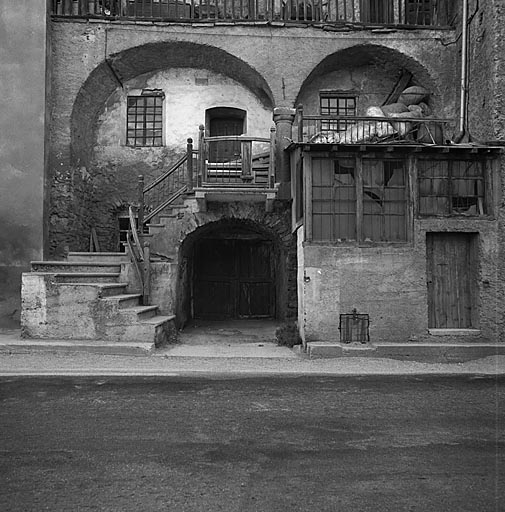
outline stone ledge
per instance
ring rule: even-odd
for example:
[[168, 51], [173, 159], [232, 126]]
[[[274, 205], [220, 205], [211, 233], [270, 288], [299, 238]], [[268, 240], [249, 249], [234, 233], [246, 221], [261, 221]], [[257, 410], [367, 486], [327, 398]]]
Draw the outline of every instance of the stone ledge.
[[0, 353], [7, 353], [14, 354], [43, 351], [44, 352], [56, 352], [60, 353], [65, 352], [69, 353], [80, 352], [108, 355], [147, 356], [155, 349], [154, 343], [148, 342], [114, 342], [98, 340], [56, 340], [40, 339], [18, 340], [13, 339], [5, 342], [0, 342]]
[[307, 342], [306, 347], [306, 352], [309, 358], [313, 359], [322, 358], [358, 357], [383, 358], [427, 362], [450, 363], [463, 362], [496, 355], [505, 355], [505, 343], [491, 344], [481, 343], [379, 343], [362, 345], [321, 342]]

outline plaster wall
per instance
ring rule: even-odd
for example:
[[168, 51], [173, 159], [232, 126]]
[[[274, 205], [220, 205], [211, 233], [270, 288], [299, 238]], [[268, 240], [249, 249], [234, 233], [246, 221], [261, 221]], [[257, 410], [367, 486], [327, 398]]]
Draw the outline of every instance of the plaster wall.
[[[108, 102], [106, 110], [99, 120], [97, 128], [97, 145], [94, 149], [96, 160], [104, 160], [115, 155], [124, 163], [133, 163], [137, 160], [142, 161], [134, 154], [139, 152], [139, 148], [126, 147], [126, 96], [131, 95], [140, 95], [143, 89], [160, 89], [165, 93], [164, 108], [164, 146], [169, 150], [181, 151], [185, 146], [188, 138], [192, 138], [197, 144], [199, 124], [205, 125], [205, 110], [214, 107], [231, 107], [246, 110], [246, 135], [268, 138], [270, 129], [273, 124], [271, 109], [267, 109], [247, 88], [229, 77], [208, 70], [173, 68], [161, 72], [145, 74], [125, 82], [123, 88], [118, 88]], [[150, 151], [160, 151], [159, 147]]]
[[[384, 91], [390, 87], [392, 79], [387, 77], [391, 64], [397, 72], [404, 66], [411, 69], [419, 82], [430, 82], [437, 100], [449, 112], [454, 106], [454, 48], [441, 42], [454, 31], [407, 31], [392, 33], [373, 33], [369, 31], [330, 33], [314, 28], [298, 28], [230, 25], [193, 27], [185, 24], [160, 26], [105, 22], [94, 20], [54, 20], [51, 24], [52, 61], [52, 88], [49, 169], [51, 186], [49, 252], [56, 252], [66, 245], [75, 250], [87, 247], [91, 226], [96, 229], [103, 249], [114, 250], [116, 245], [113, 222], [118, 206], [131, 200], [131, 191], [139, 173], [157, 174], [177, 156], [170, 144], [184, 144], [188, 136], [196, 137], [196, 127], [203, 122], [204, 107], [221, 106], [225, 95], [227, 102], [240, 102], [258, 118], [250, 117], [248, 132], [255, 135], [252, 130], [268, 134], [273, 107], [294, 105], [301, 90], [319, 76], [335, 70], [343, 62], [340, 57], [324, 61], [330, 56], [358, 48], [365, 64], [373, 61], [373, 68], [381, 78]], [[167, 146], [160, 149], [132, 149], [122, 146], [124, 121], [118, 109], [128, 89], [146, 84], [163, 83], [174, 87], [174, 99], [166, 94], [167, 124], [171, 113], [178, 122], [165, 131]], [[209, 87], [197, 86], [193, 80], [199, 74], [209, 78]], [[184, 108], [171, 108], [176, 104], [186, 103]]]
[[[319, 114], [319, 91], [324, 90], [332, 90], [349, 94], [350, 96], [357, 95], [357, 115], [364, 116], [368, 107], [373, 106], [381, 106], [393, 89], [401, 73], [401, 67], [395, 62], [381, 63], [376, 63], [348, 65], [343, 69], [333, 71], [319, 75], [305, 85], [298, 98], [298, 102], [303, 105], [304, 113], [315, 115]], [[436, 117], [445, 117], [452, 114], [453, 110], [452, 105], [446, 105], [436, 112]], [[418, 80], [418, 85], [423, 85], [422, 78]], [[438, 98], [434, 98], [434, 102], [438, 102]]]
[[[492, 141], [503, 144], [505, 140], [505, 65], [505, 3], [501, 0], [488, 0], [484, 2], [476, 0], [469, 0], [468, 5], [469, 17], [468, 84], [468, 112], [467, 135], [471, 140]], [[497, 302], [505, 304], [505, 201], [505, 171], [502, 157], [502, 168], [500, 174], [498, 212], [499, 225], [498, 234], [499, 240], [497, 276]], [[499, 313], [495, 321], [500, 325], [499, 336], [502, 340], [505, 336], [505, 322], [504, 315]]]
[[304, 308], [303, 329], [305, 341], [339, 341], [339, 315], [351, 313], [353, 309], [370, 315], [370, 337], [372, 342], [441, 341], [441, 339], [430, 337], [428, 333], [428, 302], [426, 272], [426, 233], [443, 231], [479, 233], [479, 321], [480, 333], [471, 340], [497, 341], [500, 330], [498, 292], [500, 284], [496, 277], [498, 262], [498, 222], [491, 220], [455, 220], [434, 219], [415, 221], [413, 243], [402, 246], [349, 247], [311, 244], [304, 243], [304, 273], [303, 296]]
[[29, 269], [30, 260], [42, 259], [43, 217], [44, 146], [46, 35], [46, 11], [45, 2], [38, 0], [18, 0], [15, 10], [9, 2], [0, 2], [0, 84], [2, 92], [2, 111], [0, 118], [0, 218], [1, 225], [0, 234], [0, 327], [15, 327], [19, 326], [20, 307], [21, 273]]
[[475, 0], [469, 0], [469, 25], [468, 104], [468, 127], [470, 137], [481, 140], [505, 140], [505, 92], [502, 85], [505, 79], [505, 6], [501, 0], [489, 0], [482, 2]]

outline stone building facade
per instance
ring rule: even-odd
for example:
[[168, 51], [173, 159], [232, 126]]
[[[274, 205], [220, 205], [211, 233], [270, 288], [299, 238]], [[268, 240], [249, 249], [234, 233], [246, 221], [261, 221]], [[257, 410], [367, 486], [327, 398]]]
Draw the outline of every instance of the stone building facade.
[[[339, 341], [341, 322], [354, 310], [369, 317], [371, 341], [408, 341], [452, 339], [465, 333], [466, 339], [496, 341], [503, 335], [504, 258], [502, 142], [504, 138], [502, 75], [505, 64], [502, 37], [503, 8], [499, 2], [399, 0], [363, 1], [242, 2], [236, 12], [226, 2], [193, 2], [112, 0], [88, 2], [56, 0], [47, 2], [45, 187], [35, 202], [44, 207], [44, 260], [62, 259], [67, 251], [87, 251], [92, 233], [102, 252], [122, 251], [129, 207], [139, 209], [138, 176], [144, 175], [144, 186], [156, 181], [188, 154], [192, 162], [191, 185], [144, 228], [152, 256], [150, 301], [165, 315], [174, 315], [179, 328], [197, 316], [212, 318], [272, 317], [282, 321], [296, 321], [305, 343]], [[422, 89], [423, 119], [414, 136], [398, 137], [406, 123], [373, 122], [370, 109], [401, 103], [401, 93], [410, 88]], [[368, 219], [372, 230], [387, 217], [385, 196], [374, 200], [367, 183], [368, 167], [382, 194], [388, 194], [392, 177], [401, 175], [401, 235], [367, 233]], [[441, 299], [429, 286], [443, 262], [436, 259], [444, 252], [458, 255], [466, 277], [451, 277], [449, 295], [465, 294], [465, 300]], [[450, 211], [424, 208], [422, 188], [434, 168], [452, 186], [452, 196], [436, 196], [450, 202]], [[355, 219], [351, 228], [336, 227], [342, 217], [341, 180], [352, 180]], [[467, 42], [466, 112], [461, 112], [462, 40]], [[473, 192], [466, 192], [443, 172], [462, 172]], [[374, 137], [344, 139], [342, 133], [373, 127]], [[433, 313], [441, 306], [450, 310], [461, 306], [467, 313], [449, 313], [450, 322]], [[389, 140], [375, 133], [387, 125]], [[245, 168], [246, 150], [251, 152], [251, 168]], [[419, 139], [420, 128], [428, 130], [429, 138]], [[155, 207], [144, 204], [142, 216]], [[462, 278], [467, 285], [455, 286]]]

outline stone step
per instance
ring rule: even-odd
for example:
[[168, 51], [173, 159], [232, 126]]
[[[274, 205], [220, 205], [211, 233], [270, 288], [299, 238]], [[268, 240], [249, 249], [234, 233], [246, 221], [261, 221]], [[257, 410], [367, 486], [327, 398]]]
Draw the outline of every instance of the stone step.
[[33, 261], [31, 264], [32, 271], [37, 272], [60, 273], [68, 273], [72, 272], [79, 273], [119, 273], [121, 270], [121, 263], [103, 262], [80, 262], [58, 261]]
[[56, 282], [61, 283], [68, 283], [76, 284], [87, 283], [91, 284], [102, 283], [113, 283], [118, 282], [119, 276], [120, 278], [120, 273], [95, 273], [87, 272], [83, 273], [72, 272], [68, 273], [55, 273], [54, 276]]
[[101, 338], [110, 341], [135, 342], [154, 342], [155, 346], [158, 347], [174, 341], [177, 335], [174, 323], [174, 316], [167, 316], [157, 315], [141, 321], [106, 326], [101, 334]]
[[123, 318], [130, 321], [141, 321], [146, 320], [152, 318], [156, 316], [158, 312], [158, 306], [154, 305], [150, 306], [144, 306], [139, 305], [132, 307], [122, 308], [118, 311]]
[[127, 254], [123, 252], [69, 252], [67, 258], [67, 262], [93, 262], [104, 263], [108, 262], [113, 263], [128, 262], [129, 258]]
[[111, 295], [103, 297], [102, 295], [103, 300], [106, 300], [116, 304], [118, 307], [123, 309], [135, 307], [140, 305], [140, 301], [142, 296], [141, 294], [120, 294], [116, 295]]
[[103, 298], [112, 296], [117, 295], [121, 295], [125, 294], [126, 288], [127, 290], [128, 283], [83, 283], [83, 285], [96, 286], [100, 288], [99, 297]]

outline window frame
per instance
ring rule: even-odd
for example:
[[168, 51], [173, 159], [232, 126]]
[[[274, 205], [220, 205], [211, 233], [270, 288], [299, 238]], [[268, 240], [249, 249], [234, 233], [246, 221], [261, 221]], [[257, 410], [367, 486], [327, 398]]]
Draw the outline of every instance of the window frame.
[[[319, 115], [324, 116], [357, 116], [358, 93], [353, 91], [321, 90], [319, 93]], [[354, 124], [354, 122], [345, 120], [334, 120], [329, 119], [320, 121], [320, 132], [345, 132], [349, 125]], [[331, 100], [337, 100], [337, 105], [331, 107]], [[350, 100], [355, 104], [351, 108], [347, 105]], [[323, 101], [328, 101], [328, 105], [323, 107]], [[343, 106], [339, 104], [341, 100], [345, 102]], [[327, 109], [327, 112], [323, 112], [323, 109]]]
[[[477, 155], [466, 155], [442, 158], [435, 158], [425, 157], [417, 159], [417, 178], [416, 188], [417, 204], [416, 214], [420, 219], [435, 218], [481, 219], [492, 216], [492, 211], [491, 190], [492, 186], [489, 166], [487, 160]], [[462, 177], [453, 173], [453, 168], [456, 163], [460, 164], [465, 162], [472, 162], [479, 166], [481, 170], [480, 176], [470, 176], [476, 184], [480, 181], [481, 185], [482, 193], [468, 196], [454, 194], [454, 182], [457, 180], [466, 180]], [[440, 166], [445, 162], [447, 165], [447, 176], [438, 176], [438, 178], [447, 180], [447, 193], [438, 195], [434, 194], [422, 194], [422, 179], [429, 180], [435, 180], [437, 176], [422, 176], [422, 163], [431, 162]], [[458, 198], [473, 197], [477, 198], [476, 205], [477, 213], [474, 214], [455, 211], [456, 207], [453, 200]], [[448, 212], [437, 211], [427, 212], [422, 207], [423, 199], [431, 198], [443, 200], [447, 200]], [[482, 208], [482, 213], [478, 212], [479, 208]], [[479, 205], [479, 198], [483, 200]]]
[[[305, 152], [303, 162], [304, 187], [306, 191], [304, 209], [305, 241], [318, 243], [345, 244], [364, 246], [377, 245], [404, 245], [410, 243], [413, 237], [413, 203], [411, 193], [411, 189], [413, 166], [411, 157], [403, 155], [363, 155], [359, 153], [344, 154], [340, 152], [337, 157], [329, 153], [323, 154], [314, 153], [309, 155]], [[354, 159], [354, 165], [355, 175], [354, 179], [355, 207], [354, 215], [355, 229], [355, 239], [340, 239], [335, 236], [331, 238], [314, 238], [314, 214], [313, 209], [314, 205], [313, 196], [314, 191], [313, 178], [313, 161], [318, 158], [331, 160]], [[405, 235], [403, 239], [391, 240], [367, 239], [364, 235], [364, 197], [365, 193], [363, 179], [363, 163], [372, 161], [385, 162], [402, 162], [404, 199], [405, 209], [403, 230]], [[385, 217], [386, 213], [382, 212], [381, 217]], [[333, 170], [336, 165], [332, 164]]]
[[[126, 100], [126, 146], [134, 148], [141, 148], [164, 147], [164, 117], [165, 96], [163, 92], [158, 90], [145, 90], [138, 94], [128, 94]], [[154, 99], [154, 105], [148, 105], [149, 99]], [[131, 100], [135, 101], [135, 105], [130, 105]], [[152, 121], [148, 120], [150, 115], [153, 117]], [[153, 108], [152, 114], [147, 110]], [[149, 136], [149, 131], [154, 132]], [[150, 138], [151, 144], [147, 143]], [[129, 118], [133, 114], [133, 119]], [[144, 103], [139, 106], [140, 102]]]

